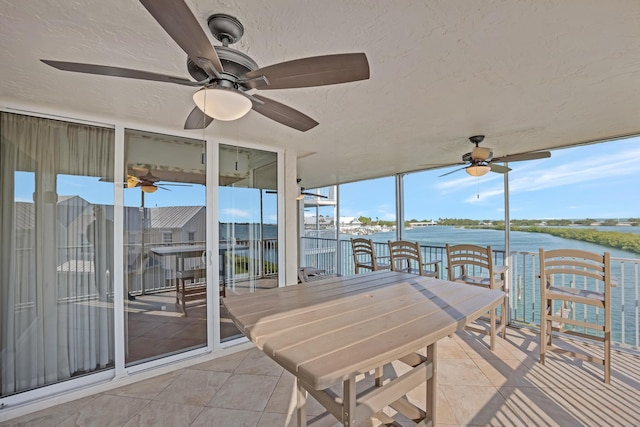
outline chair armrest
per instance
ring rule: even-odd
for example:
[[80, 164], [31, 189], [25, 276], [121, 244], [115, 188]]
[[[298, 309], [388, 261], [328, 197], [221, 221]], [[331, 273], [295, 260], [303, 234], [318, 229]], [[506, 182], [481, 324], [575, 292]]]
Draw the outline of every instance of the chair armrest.
[[508, 270], [508, 266], [502, 265], [503, 266], [498, 266], [494, 267], [493, 272], [495, 274], [503, 274]]
[[441, 260], [437, 259], [429, 261], [427, 261], [423, 262], [423, 265], [434, 265], [442, 262]]

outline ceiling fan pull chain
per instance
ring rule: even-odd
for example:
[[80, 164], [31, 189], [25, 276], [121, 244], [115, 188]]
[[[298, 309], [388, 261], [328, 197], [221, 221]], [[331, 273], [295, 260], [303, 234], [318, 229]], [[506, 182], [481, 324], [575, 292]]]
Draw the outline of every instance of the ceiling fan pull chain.
[[239, 157], [239, 123], [240, 122], [236, 121], [236, 156], [235, 167], [235, 171], [238, 171]]

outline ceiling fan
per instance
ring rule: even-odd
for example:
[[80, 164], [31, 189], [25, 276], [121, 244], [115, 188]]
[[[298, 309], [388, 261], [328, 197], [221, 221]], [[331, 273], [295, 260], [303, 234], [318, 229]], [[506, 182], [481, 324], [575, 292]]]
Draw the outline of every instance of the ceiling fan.
[[228, 46], [238, 41], [244, 33], [244, 27], [236, 18], [225, 14], [214, 14], [208, 18], [208, 26], [215, 38], [223, 44], [213, 47], [194, 15], [183, 0], [139, 0], [146, 9], [187, 55], [187, 70], [195, 81], [184, 78], [119, 67], [40, 59], [44, 63], [60, 70], [171, 83], [193, 87], [203, 87], [192, 96], [196, 106], [187, 117], [184, 129], [204, 129], [214, 120], [234, 120], [240, 118], [251, 109], [277, 122], [304, 132], [316, 126], [318, 122], [297, 110], [261, 95], [248, 94], [250, 89], [263, 90], [310, 87], [364, 80], [369, 79], [369, 65], [365, 53], [337, 54], [303, 58], [261, 67], [249, 56]]
[[305, 189], [306, 188], [302, 187], [301, 188], [300, 194], [296, 197], [296, 200], [302, 200], [307, 196], [328, 199], [328, 196], [320, 194], [304, 191]]
[[[296, 200], [303, 200], [305, 196], [309, 196], [313, 197], [320, 198], [328, 199], [328, 196], [320, 194], [315, 193], [307, 192], [304, 187], [300, 187], [300, 191], [297, 197], [296, 196]], [[266, 190], [267, 195], [268, 194], [277, 194], [277, 190]], [[300, 183], [300, 179], [298, 179], [297, 182]]]
[[492, 149], [478, 146], [484, 139], [485, 135], [477, 135], [468, 138], [476, 146], [471, 152], [463, 154], [462, 159], [466, 166], [446, 173], [438, 177], [442, 177], [464, 169], [470, 176], [480, 176], [484, 175], [490, 171], [504, 174], [511, 170], [509, 167], [495, 164], [494, 162], [508, 162], [530, 160], [545, 158], [549, 158], [552, 154], [548, 151], [541, 151], [509, 155], [494, 158]]
[[159, 188], [164, 190], [171, 191], [165, 186], [191, 186], [188, 184], [166, 183], [160, 183], [161, 180], [153, 175], [149, 169], [147, 169], [147, 173], [144, 175], [139, 177], [131, 174], [128, 175], [126, 184], [127, 188], [131, 188], [140, 187], [143, 192], [147, 193], [151, 193], [155, 192]]
[[[295, 199], [299, 201], [302, 200], [307, 196], [328, 199], [328, 196], [323, 195], [309, 192], [305, 191], [305, 187], [300, 187], [300, 191], [297, 197]], [[296, 181], [298, 185], [300, 184], [301, 180], [299, 177]]]

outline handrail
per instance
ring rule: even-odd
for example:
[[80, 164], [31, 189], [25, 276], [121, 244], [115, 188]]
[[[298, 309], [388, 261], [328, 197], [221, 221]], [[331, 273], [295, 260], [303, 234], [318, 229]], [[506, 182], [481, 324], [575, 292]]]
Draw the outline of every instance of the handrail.
[[[612, 274], [620, 285], [612, 289], [612, 340], [617, 346], [640, 351], [640, 259], [611, 257]], [[509, 268], [510, 324], [539, 327], [539, 313], [540, 305], [538, 252], [511, 251]], [[352, 257], [350, 239], [302, 237], [300, 241], [305, 265], [323, 269], [330, 274], [355, 275]], [[444, 246], [421, 245], [424, 260], [439, 259], [443, 261], [442, 277], [447, 277], [446, 266], [446, 252]], [[389, 257], [387, 242], [373, 242], [377, 257]], [[498, 266], [505, 263], [505, 250], [494, 250], [494, 261]], [[597, 316], [601, 313], [585, 313], [577, 309], [572, 312], [571, 316]], [[340, 251], [335, 250], [340, 243]], [[337, 253], [342, 254], [337, 260]]]

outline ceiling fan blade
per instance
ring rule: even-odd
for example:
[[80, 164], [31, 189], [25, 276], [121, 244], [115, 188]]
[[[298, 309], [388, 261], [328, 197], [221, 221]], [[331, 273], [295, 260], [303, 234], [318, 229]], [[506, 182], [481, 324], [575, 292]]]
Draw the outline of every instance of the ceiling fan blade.
[[492, 172], [501, 173], [503, 174], [508, 172], [512, 170], [511, 169], [505, 166], [493, 164], [494, 163], [490, 163], [489, 166]]
[[352, 53], [350, 54], [338, 54], [304, 58], [280, 63], [257, 69], [246, 73], [245, 77], [249, 79], [256, 78], [263, 76], [267, 79], [268, 85], [258, 89], [279, 89], [309, 87], [335, 84], [369, 79], [369, 65], [365, 53]]
[[539, 159], [552, 157], [550, 151], [542, 151], [538, 152], [523, 153], [521, 154], [508, 155], [492, 159], [495, 162], [505, 162], [522, 161]]
[[320, 198], [328, 199], [328, 196], [323, 195], [314, 193], [306, 192], [303, 191], [299, 194], [303, 195]]
[[210, 117], [205, 115], [198, 107], [194, 107], [194, 108], [190, 113], [185, 122], [184, 129], [203, 129], [207, 127], [214, 119]]
[[83, 73], [110, 76], [146, 80], [179, 84], [191, 86], [199, 85], [199, 83], [179, 77], [172, 76], [149, 72], [131, 69], [117, 67], [89, 64], [70, 62], [48, 60], [40, 59], [44, 63], [59, 70]]
[[468, 166], [464, 166], [464, 167], [451, 171], [437, 177], [442, 177], [452, 174], [461, 170], [465, 169]]
[[163, 183], [156, 183], [155, 185], [160, 187], [161, 186], [185, 186], [189, 187], [193, 186], [190, 184], [172, 183], [167, 183], [161, 182]]
[[262, 102], [262, 104], [254, 103], [252, 109], [257, 112], [275, 121], [303, 132], [307, 131], [318, 125], [318, 122], [306, 115], [292, 108], [271, 99], [258, 95], [251, 95], [255, 98]]
[[199, 23], [185, 2], [181, 0], [139, 0], [142, 4], [169, 35], [187, 54], [191, 60], [207, 72], [210, 77], [214, 77], [218, 73], [223, 72], [223, 68], [218, 56]]

